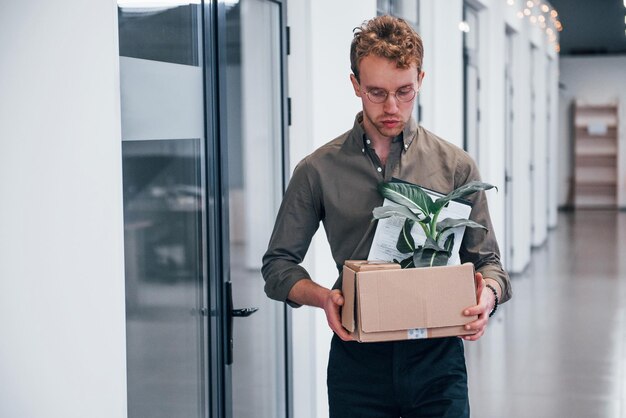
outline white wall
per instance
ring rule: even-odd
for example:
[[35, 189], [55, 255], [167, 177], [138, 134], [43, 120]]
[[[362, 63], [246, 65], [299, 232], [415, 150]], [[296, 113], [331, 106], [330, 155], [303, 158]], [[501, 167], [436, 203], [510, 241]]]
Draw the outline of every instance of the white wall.
[[626, 66], [626, 56], [610, 56], [608, 57], [565, 57], [561, 59], [560, 68], [561, 82], [563, 86], [561, 93], [560, 108], [559, 112], [562, 118], [559, 146], [559, 154], [562, 158], [559, 170], [559, 205], [565, 205], [572, 202], [567, 202], [567, 196], [573, 171], [573, 162], [570, 157], [570, 151], [572, 146], [569, 124], [569, 110], [573, 100], [578, 99], [594, 104], [598, 104], [619, 101], [618, 149], [619, 154], [618, 159], [618, 206], [626, 209], [626, 84], [624, 80], [624, 70]]
[[[306, 92], [312, 76], [311, 29], [310, 17], [312, 2], [289, 2], [287, 8], [291, 47], [288, 59], [288, 83], [292, 104], [292, 123], [289, 134], [290, 142], [289, 146], [291, 171], [300, 160], [313, 149], [313, 138], [311, 112], [312, 103]], [[315, 310], [304, 307], [291, 311], [292, 319], [293, 365], [293, 390], [294, 415], [303, 418], [317, 418], [317, 391], [324, 382], [318, 380], [316, 354], [324, 350], [317, 350], [317, 327]], [[303, 266], [316, 278], [314, 266], [315, 256], [315, 248], [310, 248]]]
[[532, 72], [532, 82], [534, 86], [535, 98], [534, 97], [535, 117], [533, 124], [533, 144], [531, 160], [533, 166], [532, 191], [533, 198], [532, 217], [533, 222], [532, 241], [533, 246], [541, 246], [547, 238], [547, 166], [547, 123], [546, 119], [547, 103], [547, 90], [546, 79], [547, 57], [540, 44], [532, 52], [533, 56], [532, 65], [534, 65]]
[[463, 5], [462, 0], [448, 0], [444, 1], [430, 0], [421, 0], [420, 5], [420, 30], [424, 45], [424, 61], [423, 68], [426, 74], [420, 93], [420, 103], [422, 107], [422, 126], [458, 146], [463, 147], [463, 54], [463, 38], [458, 26], [462, 19]]
[[[558, 115], [554, 112], [549, 126], [547, 119], [547, 104], [548, 88], [554, 96], [558, 85], [557, 75], [548, 80], [549, 71], [558, 72], [558, 64], [548, 67], [549, 59], [558, 60], [552, 44], [548, 43], [544, 33], [525, 19], [519, 19], [515, 14], [523, 7], [518, 4], [511, 7], [505, 5], [502, 14], [504, 21], [514, 32], [513, 83], [514, 90], [513, 99], [514, 118], [513, 123], [513, 165], [512, 169], [513, 207], [513, 231], [512, 236], [514, 255], [509, 271], [515, 273], [523, 271], [531, 260], [531, 247], [542, 245], [547, 237], [548, 226], [556, 227], [556, 201], [548, 197], [551, 190], [556, 190], [556, 179], [549, 177], [557, 166], [554, 155], [558, 120]], [[534, 126], [531, 117], [532, 102], [530, 85], [535, 86], [536, 96], [534, 113], [536, 117]], [[535, 65], [532, 69], [531, 44], [537, 48]], [[549, 167], [547, 162], [549, 157], [551, 163]], [[534, 224], [534, 233], [530, 228]], [[552, 103], [553, 111], [555, 99]]]
[[530, 68], [527, 64], [530, 60], [530, 52], [527, 21], [518, 19], [516, 15], [522, 5], [517, 5], [513, 7], [506, 7], [503, 11], [504, 22], [513, 32], [513, 69], [512, 74], [513, 94], [512, 149], [513, 159], [510, 171], [512, 179], [510, 186], [512, 190], [512, 243], [514, 251], [512, 259], [508, 263], [510, 273], [523, 271], [530, 261], [531, 253], [530, 233], [531, 211], [531, 187], [529, 166], [530, 162], [530, 88]]
[[125, 339], [121, 157], [118, 71], [117, 16], [115, 1], [36, 0], [29, 2], [0, 2], [0, 272], [0, 416], [13, 418], [126, 417]]
[[[515, 16], [521, 5], [509, 6], [506, 2], [497, 0], [473, 0], [467, 2], [479, 10], [479, 60], [481, 84], [479, 100], [481, 113], [479, 146], [481, 174], [484, 180], [497, 186], [500, 191], [487, 193], [494, 230], [500, 245], [504, 245], [505, 215], [504, 172], [505, 168], [504, 77], [506, 39], [505, 28], [507, 24], [516, 31], [514, 84], [514, 138], [513, 197], [514, 207], [513, 244], [516, 253], [509, 270], [520, 273], [530, 262], [531, 246], [541, 245], [546, 240], [548, 225], [556, 226], [556, 202], [548, 199], [549, 190], [556, 189], [556, 180], [548, 176], [548, 152], [554, 149], [557, 126], [556, 114], [549, 127], [546, 120], [548, 81], [548, 57], [556, 58], [552, 45], [548, 44], [542, 31], [524, 19]], [[459, 146], [463, 144], [463, 54], [462, 33], [457, 26], [462, 19], [463, 0], [445, 1], [421, 0], [420, 31], [424, 41], [425, 52], [424, 67], [427, 74], [421, 93], [423, 126]], [[536, 83], [537, 94], [536, 125], [531, 129], [530, 109], [531, 103], [529, 84]], [[530, 57], [531, 42], [537, 46], [539, 59], [534, 70], [538, 75], [531, 80]], [[535, 135], [537, 146], [531, 156], [531, 135]], [[557, 81], [554, 77], [549, 86], [556, 92]], [[531, 179], [530, 166], [533, 162], [536, 175]], [[531, 224], [535, 222], [535, 233], [531, 235]], [[552, 222], [548, 222], [548, 215], [552, 213]]]
[[[289, 58], [289, 88], [292, 101], [292, 124], [290, 132], [290, 156], [292, 168], [306, 155], [352, 127], [355, 115], [361, 109], [359, 100], [354, 94], [349, 80], [350, 70], [349, 51], [353, 28], [358, 26], [364, 21], [376, 15], [376, 2], [357, 0], [343, 1], [317, 0], [313, 2], [289, 2], [288, 7], [288, 23], [291, 28], [291, 54]], [[294, 394], [295, 416], [306, 418], [322, 418], [328, 415], [326, 384], [326, 370], [331, 333], [322, 310], [304, 307], [293, 311], [294, 377]], [[321, 227], [314, 239], [304, 264], [316, 281], [328, 287], [332, 286], [338, 276], [323, 229]]]
[[505, 140], [506, 136], [505, 125], [505, 82], [506, 46], [505, 25], [502, 13], [505, 3], [491, 1], [488, 8], [482, 10], [479, 15], [480, 27], [479, 31], [481, 79], [480, 104], [481, 102], [480, 145], [479, 166], [483, 180], [495, 185], [499, 190], [488, 192], [489, 209], [492, 220], [493, 230], [500, 246], [501, 253], [504, 259], [505, 227], [504, 223], [505, 203]]
[[550, 163], [548, 175], [548, 227], [552, 229], [557, 226], [557, 222], [559, 202], [558, 198], [559, 194], [559, 182], [558, 175], [561, 163], [561, 153], [559, 150], [559, 144], [560, 140], [559, 133], [559, 119], [560, 115], [559, 108], [559, 58], [555, 56], [550, 58], [548, 73], [549, 80], [547, 85], [550, 90], [550, 120], [548, 128], [549, 144], [549, 152]]

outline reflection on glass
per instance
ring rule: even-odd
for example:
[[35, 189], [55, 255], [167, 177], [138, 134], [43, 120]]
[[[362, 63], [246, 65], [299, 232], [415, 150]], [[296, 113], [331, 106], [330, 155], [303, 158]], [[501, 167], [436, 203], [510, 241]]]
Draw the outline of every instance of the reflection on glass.
[[480, 76], [478, 38], [480, 29], [479, 25], [478, 12], [467, 4], [464, 4], [464, 18], [467, 25], [468, 31], [463, 33], [464, 51], [464, 82], [465, 86], [464, 107], [464, 122], [465, 126], [464, 139], [464, 148], [480, 167], [480, 143], [479, 138], [480, 124], [479, 113], [480, 105], [479, 82]]
[[118, 9], [119, 40], [120, 56], [197, 66], [199, 62], [198, 51], [198, 27], [199, 9], [196, 5], [184, 4], [177, 4], [162, 6], [150, 6], [149, 3], [138, 1], [120, 1]]
[[204, 166], [204, 119], [201, 35], [202, 31], [200, 5], [176, 1], [161, 1], [159, 6], [142, 1], [122, 0], [118, 6], [120, 59], [126, 285], [127, 365], [128, 417], [133, 418], [203, 417], [206, 405], [203, 375], [205, 347], [202, 316], [198, 315], [202, 307], [206, 265], [204, 256], [205, 250]]
[[128, 393], [128, 417], [201, 417], [200, 353], [201, 323], [197, 313], [201, 305], [202, 259], [202, 221], [203, 203], [200, 164], [200, 141], [196, 139], [168, 141], [123, 141], [123, 173], [126, 276]]
[[259, 311], [248, 318], [236, 318], [234, 324], [234, 361], [232, 369], [232, 410], [234, 418], [280, 418], [285, 416], [284, 320], [283, 305], [269, 300], [262, 291], [264, 283], [260, 272], [262, 256], [266, 249], [282, 194], [282, 125], [281, 102], [280, 8], [278, 4], [262, 0], [243, 0], [227, 10], [227, 135], [229, 179], [230, 235], [230, 269], [235, 307], [260, 307]]

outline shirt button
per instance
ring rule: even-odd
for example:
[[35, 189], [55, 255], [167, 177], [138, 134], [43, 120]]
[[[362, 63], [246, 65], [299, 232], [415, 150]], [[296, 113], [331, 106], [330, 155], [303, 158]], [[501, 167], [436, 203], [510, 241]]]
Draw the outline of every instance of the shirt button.
[[371, 142], [368, 138], [366, 141], [366, 145], [367, 143], [369, 145]]
[[382, 168], [380, 167], [378, 167], [377, 170], [378, 172], [382, 172]]
[[408, 144], [405, 144], [404, 147], [406, 149], [408, 149]]
[[362, 152], [363, 153], [365, 153], [365, 149], [363, 147]]

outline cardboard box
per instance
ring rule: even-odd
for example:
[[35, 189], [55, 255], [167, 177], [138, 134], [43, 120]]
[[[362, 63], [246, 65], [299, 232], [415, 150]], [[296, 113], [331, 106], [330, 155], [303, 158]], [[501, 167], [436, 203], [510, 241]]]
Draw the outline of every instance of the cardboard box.
[[342, 288], [344, 299], [344, 305], [342, 311], [342, 323], [355, 339], [361, 342], [372, 342], [468, 335], [475, 332], [465, 330], [464, 325], [478, 318], [462, 315], [464, 308], [477, 305], [473, 264], [467, 263], [461, 265], [425, 268], [400, 269], [399, 264], [349, 260], [344, 263]]

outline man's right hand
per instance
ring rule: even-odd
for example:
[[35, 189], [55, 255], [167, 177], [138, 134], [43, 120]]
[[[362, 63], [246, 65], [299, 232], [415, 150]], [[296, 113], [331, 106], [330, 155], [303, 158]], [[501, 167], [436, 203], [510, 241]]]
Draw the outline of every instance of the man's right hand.
[[344, 303], [344, 299], [340, 290], [330, 290], [308, 279], [304, 279], [296, 282], [290, 291], [288, 299], [299, 304], [318, 307], [323, 309], [326, 315], [329, 326], [342, 340], [347, 341], [354, 340], [342, 325], [340, 315], [341, 307]]
[[350, 341], [354, 340], [350, 335], [346, 329], [342, 326], [340, 313], [341, 311], [341, 307], [344, 303], [344, 299], [340, 290], [336, 289], [330, 291], [323, 306], [327, 318], [328, 326], [344, 341]]

